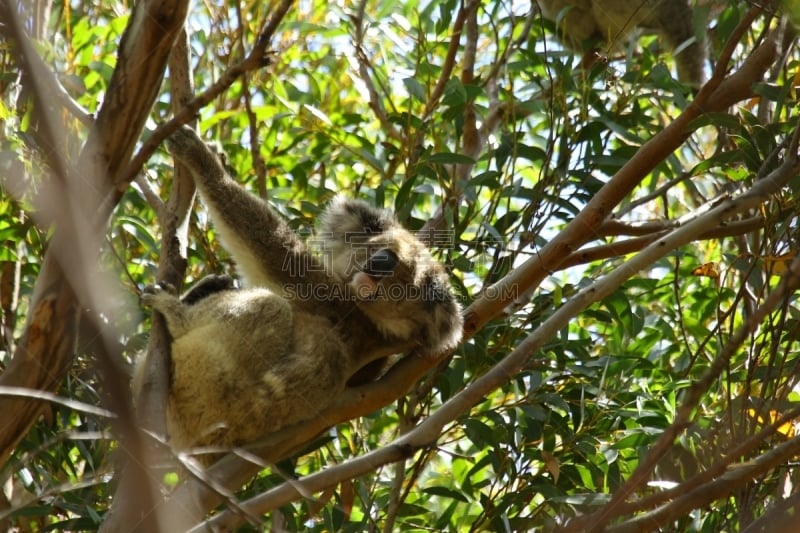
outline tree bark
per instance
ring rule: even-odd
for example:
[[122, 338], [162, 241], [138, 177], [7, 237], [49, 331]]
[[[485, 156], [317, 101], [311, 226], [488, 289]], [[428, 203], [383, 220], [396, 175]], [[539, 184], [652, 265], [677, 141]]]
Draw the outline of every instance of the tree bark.
[[[136, 4], [120, 44], [117, 63], [105, 99], [76, 164], [77, 172], [69, 172], [66, 158], [55, 153], [49, 161], [53, 174], [50, 194], [40, 197], [45, 203], [43, 211], [53, 207], [56, 230], [48, 248], [32, 300], [30, 315], [21, 341], [0, 381], [0, 385], [55, 391], [69, 369], [75, 348], [80, 307], [101, 308], [112, 296], [97, 289], [97, 257], [109, 216], [128, 184], [117, 181], [121, 169], [126, 167], [160, 88], [166, 64], [175, 39], [185, 20], [188, 2], [184, 0], [147, 0]], [[41, 65], [29, 40], [24, 34], [15, 9], [2, 0], [0, 10], [6, 36], [15, 44], [18, 63], [31, 81], [40, 127], [48, 131], [41, 135], [55, 139], [59, 134], [53, 112], [48, 117], [49, 101], [43, 87], [53, 74], [30, 66]], [[0, 397], [0, 459], [5, 462], [41, 412], [42, 404], [37, 400]], [[122, 449], [135, 456], [141, 447], [130, 416], [130, 397], [125, 391], [111, 391], [115, 401], [121, 399], [123, 413], [118, 413], [127, 438]], [[126, 532], [138, 527], [152, 531], [153, 522], [123, 521]], [[143, 517], [153, 508], [150, 491], [139, 491], [145, 498]], [[146, 480], [144, 469], [140, 467], [137, 479]]]

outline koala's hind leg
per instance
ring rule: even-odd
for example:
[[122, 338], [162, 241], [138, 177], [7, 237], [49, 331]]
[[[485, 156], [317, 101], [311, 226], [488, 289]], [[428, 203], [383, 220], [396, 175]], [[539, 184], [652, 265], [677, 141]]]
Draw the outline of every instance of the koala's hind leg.
[[176, 295], [173, 287], [166, 285], [152, 285], [144, 288], [141, 298], [142, 305], [151, 307], [156, 311], [160, 312], [165, 318], [169, 332], [174, 338], [179, 337], [186, 333], [191, 327], [191, 321], [188, 310], [188, 306], [181, 301]]
[[[180, 449], [212, 444], [227, 446], [253, 441], [290, 415], [285, 412], [292, 404], [295, 410], [305, 395], [312, 395], [321, 387], [314, 383], [294, 394], [296, 388], [286, 383], [311, 383], [321, 362], [316, 359], [298, 358], [291, 353], [294, 325], [291, 306], [284, 299], [264, 289], [244, 289], [219, 292], [190, 307], [193, 327], [183, 336], [176, 338], [172, 346], [173, 371], [168, 414], [170, 435], [173, 446]], [[306, 380], [300, 381], [291, 373], [299, 362], [310, 364], [304, 369]], [[314, 397], [312, 403], [321, 405], [322, 399]], [[330, 387], [324, 391], [330, 395]]]

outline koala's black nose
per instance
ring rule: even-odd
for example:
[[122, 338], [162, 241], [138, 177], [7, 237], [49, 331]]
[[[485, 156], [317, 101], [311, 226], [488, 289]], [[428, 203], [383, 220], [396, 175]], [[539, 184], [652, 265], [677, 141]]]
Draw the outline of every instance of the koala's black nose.
[[381, 249], [370, 257], [362, 269], [363, 272], [373, 278], [378, 278], [390, 276], [393, 272], [399, 261], [397, 254], [389, 249]]

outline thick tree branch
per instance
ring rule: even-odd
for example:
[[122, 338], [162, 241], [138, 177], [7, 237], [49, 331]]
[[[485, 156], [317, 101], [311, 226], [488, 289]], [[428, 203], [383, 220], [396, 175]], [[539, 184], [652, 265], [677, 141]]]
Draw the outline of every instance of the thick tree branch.
[[[171, 192], [166, 205], [154, 198], [162, 230], [161, 250], [158, 274], [159, 280], [179, 288], [184, 276], [188, 239], [188, 224], [195, 195], [194, 181], [186, 168], [176, 167], [173, 176]], [[133, 391], [136, 398], [138, 424], [157, 435], [166, 436], [166, 427], [164, 407], [168, 401], [168, 393], [170, 360], [169, 345], [171, 339], [162, 316], [155, 314], [151, 321], [151, 329], [147, 352], [139, 370], [138, 389]], [[114, 498], [112, 518], [104, 524], [104, 530], [117, 530], [120, 524], [130, 521], [137, 511], [137, 496], [141, 488], [131, 471], [137, 469], [139, 465], [147, 465], [152, 469], [153, 477], [157, 477], [154, 464], [168, 464], [163, 446], [146, 448], [131, 462], [123, 466], [120, 483]], [[192, 80], [189, 70], [189, 54], [187, 33], [182, 30], [169, 57], [171, 100], [174, 110], [178, 111], [185, 101], [190, 99], [192, 92]], [[184, 528], [189, 522], [173, 516], [169, 528]]]
[[[73, 288], [67, 281], [63, 270], [56, 255], [56, 248], [52, 248], [45, 258], [36, 287], [24, 333], [13, 357], [0, 378], [0, 387], [22, 387], [51, 392], [55, 391], [71, 363], [76, 341], [79, 311]], [[62, 154], [55, 150], [57, 136], [54, 129], [57, 122], [44, 104], [47, 85], [46, 80], [53, 75], [43, 67], [41, 60], [31, 59], [37, 54], [24, 32], [16, 10], [5, 1], [0, 1], [0, 25], [9, 41], [14, 45], [16, 60], [30, 85], [32, 94], [40, 104], [36, 110], [39, 125], [39, 136], [47, 147], [48, 162], [53, 172], [52, 190], [64, 191], [67, 180], [67, 166]], [[24, 398], [0, 397], [0, 463], [5, 464], [14, 449], [40, 415], [43, 404]], [[56, 219], [69, 225], [56, 237], [75, 234], [71, 214], [65, 209], [60, 209], [54, 213]], [[13, 176], [4, 176], [4, 185], [10, 188]]]
[[[800, 283], [800, 259], [796, 259], [782, 280], [777, 289], [768, 296], [764, 304], [734, 333], [714, 360], [707, 372], [699, 380], [695, 380], [683, 399], [672, 423], [649, 450], [644, 460], [640, 462], [635, 471], [615, 493], [611, 501], [600, 510], [585, 521], [580, 521], [580, 528], [590, 527], [592, 531], [602, 531], [605, 524], [619, 514], [617, 508], [644, 482], [660, 459], [672, 445], [678, 434], [691, 419], [693, 411], [712, 382], [717, 379], [727, 365], [730, 358], [745, 340], [750, 335], [759, 328], [766, 314], [772, 311], [788, 297]], [[732, 205], [730, 200], [713, 211], [735, 209], [740, 212], [744, 206], [754, 209], [772, 193], [776, 192], [787, 183], [800, 169], [797, 152], [800, 135], [800, 128], [795, 130], [786, 161], [768, 176], [754, 184], [750, 191], [740, 198], [741, 206]]]
[[[575, 218], [552, 240], [543, 247], [537, 254], [496, 283], [472, 304], [465, 317], [465, 336], [471, 336], [487, 322], [500, 314], [512, 299], [496, 295], [521, 294], [540, 283], [550, 272], [558, 270], [563, 261], [582, 245], [597, 236], [594, 229], [602, 225], [612, 211], [655, 167], [660, 162], [679, 147], [691, 134], [690, 122], [706, 112], [719, 111], [734, 103], [731, 93], [746, 99], [752, 92], [752, 85], [760, 80], [775, 57], [775, 42], [768, 39], [750, 56], [741, 69], [722, 82], [713, 79], [703, 88], [695, 101], [671, 123], [642, 146], [634, 155], [593, 197]], [[706, 90], [712, 86], [727, 87], [732, 93]]]
[[[129, 157], [157, 93], [172, 42], [185, 17], [186, 2], [145, 1], [137, 4], [121, 42], [118, 61], [102, 106], [76, 165], [79, 170], [73, 174], [69, 172], [66, 159], [56, 151], [58, 134], [53, 128], [59, 123], [49, 106], [46, 80], [52, 76], [34, 56], [35, 51], [20, 29], [15, 10], [1, 1], [0, 10], [5, 30], [11, 33], [19, 54], [19, 62], [27, 72], [32, 84], [36, 111], [39, 115], [39, 132], [53, 155], [49, 160], [54, 178], [39, 199], [42, 211], [50, 215], [57, 226], [37, 282], [29, 319], [22, 341], [0, 382], [4, 385], [23, 386], [46, 391], [57, 388], [69, 366], [74, 352], [79, 310], [78, 302], [116, 323], [109, 307], [115, 289], [98, 273], [96, 257], [102, 242], [102, 233], [112, 209], [122, 192], [112, 194], [110, 185], [120, 168]], [[141, 444], [132, 428], [126, 378], [119, 368], [118, 354], [112, 349], [99, 358], [113, 410], [121, 415], [119, 428], [126, 436], [124, 450], [138, 457]], [[4, 428], [0, 448], [5, 458], [37, 417], [39, 403], [17, 399], [3, 398], [0, 426]], [[114, 346], [115, 330], [106, 325], [102, 330], [110, 347]], [[151, 505], [150, 490], [138, 491], [138, 499], [149, 509]], [[132, 476], [141, 483], [144, 478], [143, 469], [135, 469]], [[144, 529], [153, 530], [153, 523], [144, 523]]]
[[[668, 229], [657, 230], [658, 223], [654, 223], [650, 233], [631, 239], [614, 241], [610, 243], [581, 249], [571, 254], [559, 265], [559, 269], [563, 269], [600, 260], [618, 257], [639, 251], [667, 233]], [[747, 219], [728, 223], [707, 231], [698, 236], [697, 240], [717, 239], [746, 234], [764, 227], [764, 219], [759, 216], [755, 216]], [[675, 227], [665, 223], [663, 227]]]
[[[188, 238], [188, 225], [195, 195], [194, 181], [186, 168], [177, 165], [173, 175], [170, 196], [160, 215], [160, 223], [162, 230], [161, 252], [159, 262], [159, 280], [180, 288], [185, 273]], [[166, 431], [163, 408], [167, 403], [169, 368], [169, 336], [163, 318], [159, 316], [152, 321], [150, 341], [137, 402], [141, 425], [158, 434], [165, 435]], [[188, 38], [184, 29], [171, 52], [169, 62], [173, 109], [176, 113], [192, 95], [192, 79], [189, 71]]]

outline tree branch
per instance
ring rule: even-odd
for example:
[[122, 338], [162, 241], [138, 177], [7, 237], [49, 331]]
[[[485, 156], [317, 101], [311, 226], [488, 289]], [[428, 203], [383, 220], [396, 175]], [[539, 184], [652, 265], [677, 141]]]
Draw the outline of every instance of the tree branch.
[[[120, 323], [110, 306], [117, 285], [98, 271], [96, 257], [101, 245], [103, 229], [121, 191], [111, 194], [110, 185], [119, 169], [129, 157], [160, 86], [164, 66], [176, 32], [185, 17], [186, 2], [145, 1], [137, 4], [121, 42], [117, 64], [102, 106], [78, 160], [75, 174], [69, 172], [66, 159], [51, 150], [50, 166], [55, 176], [39, 199], [41, 211], [49, 213], [57, 226], [37, 281], [31, 307], [31, 314], [20, 344], [10, 364], [0, 379], [0, 384], [52, 391], [59, 385], [70, 365], [74, 353], [80, 304], [94, 310], [94, 317], [102, 315], [112, 324]], [[19, 55], [18, 61], [31, 80], [40, 134], [50, 149], [58, 147], [57, 117], [48, 105], [47, 80], [52, 75], [41, 62], [32, 58], [35, 51], [22, 32], [15, 9], [3, 1], [0, 10], [5, 30], [11, 34]], [[120, 415], [117, 427], [126, 436], [124, 450], [136, 456], [141, 448], [136, 432], [132, 431], [130, 401], [126, 393], [127, 377], [120, 368], [119, 353], [114, 351], [116, 330], [103, 323], [104, 348], [98, 360], [112, 409]], [[4, 429], [0, 446], [2, 457], [6, 457], [36, 419], [40, 408], [38, 402], [1, 398], [0, 423]], [[147, 509], [151, 507], [151, 491], [138, 492], [138, 499]], [[137, 468], [133, 474], [136, 480], [144, 484], [144, 472]], [[153, 524], [147, 519], [143, 528], [153, 530]]]
[[[616, 206], [662, 161], [679, 147], [691, 134], [690, 122], [704, 113], [722, 110], [734, 103], [732, 96], [722, 91], [709, 91], [706, 87], [727, 87], [743, 99], [752, 94], [752, 85], [759, 81], [775, 56], [776, 50], [774, 40], [768, 39], [750, 56], [741, 69], [721, 83], [713, 78], [700, 92], [696, 100], [670, 124], [645, 143], [617, 173], [598, 191], [575, 218], [553, 239], [549, 242], [533, 257], [494, 284], [473, 302], [465, 316], [465, 336], [472, 336], [487, 322], [500, 314], [513, 299], [504, 295], [521, 294], [540, 283], [549, 273], [558, 269], [564, 260], [583, 244], [596, 237], [594, 229], [602, 225]], [[745, 86], [749, 88], [750, 92], [744, 91]]]
[[153, 153], [163, 142], [167, 138], [181, 126], [190, 122], [197, 114], [199, 110], [225, 91], [238, 79], [247, 72], [262, 68], [270, 62], [267, 56], [266, 48], [278, 26], [293, 4], [293, 0], [282, 0], [272, 12], [271, 16], [258, 38], [257, 44], [245, 59], [227, 69], [210, 87], [184, 104], [180, 112], [174, 114], [173, 118], [155, 130], [149, 138], [144, 142], [139, 150], [115, 182], [117, 189], [122, 191], [131, 182]]
[[[782, 303], [800, 283], [800, 257], [794, 261], [776, 290], [769, 295], [764, 303], [729, 339], [702, 378], [694, 382], [687, 392], [673, 422], [662, 434], [628, 479], [616, 492], [609, 503], [590, 517], [577, 523], [578, 530], [588, 527], [593, 531], [601, 531], [607, 522], [619, 514], [617, 508], [643, 483], [662, 456], [671, 446], [678, 434], [691, 419], [692, 414], [703, 394], [726, 367], [730, 358], [749, 335], [759, 328], [764, 317]], [[800, 128], [795, 130], [789, 150], [790, 157], [779, 167], [768, 176], [754, 184], [750, 191], [740, 197], [741, 206], [730, 205], [735, 201], [729, 201], [718, 207], [714, 211], [735, 209], [739, 212], [748, 207], [754, 210], [770, 194], [775, 192], [787, 183], [800, 169], [798, 163], [797, 144], [800, 137]]]
[[[636, 533], [655, 529], [660, 525], [669, 523], [695, 509], [706, 506], [710, 503], [726, 496], [793, 458], [800, 452], [800, 435], [777, 446], [752, 460], [742, 464], [733, 465], [727, 471], [714, 481], [683, 494], [676, 499], [660, 508], [604, 530], [599, 525], [591, 531], [605, 531], [609, 533]], [[794, 288], [800, 287], [799, 278], [794, 280]], [[796, 530], [796, 517], [794, 517], [792, 531]], [[796, 270], [794, 276], [798, 277], [800, 270]], [[776, 531], [770, 527], [769, 531]]]
[[[785, 163], [768, 177], [755, 183], [750, 190], [736, 198], [727, 200], [699, 212], [694, 219], [649, 246], [640, 253], [590, 285], [564, 304], [514, 350], [485, 374], [450, 399], [412, 431], [383, 448], [299, 480], [293, 480], [242, 503], [241, 507], [249, 513], [263, 514], [296, 499], [374, 470], [376, 467], [411, 456], [415, 451], [430, 445], [438, 439], [444, 426], [457, 418], [519, 372], [548, 339], [567, 325], [571, 319], [588, 306], [608, 296], [631, 276], [704, 232], [710, 224], [717, 225], [742, 212], [757, 208], [766, 196], [780, 189], [800, 168], [793, 159]], [[236, 513], [225, 511], [192, 530], [201, 531], [206, 527], [230, 527], [239, 521]], [[404, 371], [424, 370], [427, 365], [414, 365], [420, 358], [405, 358]], [[674, 428], [682, 428], [686, 424], [676, 423]], [[691, 398], [685, 404], [691, 405]]]

